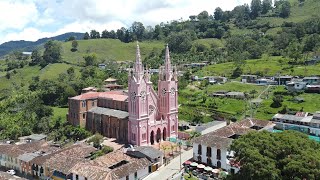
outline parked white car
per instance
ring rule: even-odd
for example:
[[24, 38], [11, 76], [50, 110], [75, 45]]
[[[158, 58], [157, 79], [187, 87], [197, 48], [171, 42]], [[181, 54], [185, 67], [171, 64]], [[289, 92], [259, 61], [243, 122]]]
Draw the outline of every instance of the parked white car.
[[15, 175], [16, 174], [15, 170], [12, 169], [7, 171], [6, 172], [11, 175]]

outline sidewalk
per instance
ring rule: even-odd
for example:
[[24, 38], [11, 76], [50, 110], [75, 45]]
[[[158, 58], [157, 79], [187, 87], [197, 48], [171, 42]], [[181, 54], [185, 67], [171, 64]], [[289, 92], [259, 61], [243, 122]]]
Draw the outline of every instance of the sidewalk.
[[[172, 179], [173, 175], [179, 172], [180, 166], [180, 156], [178, 156], [172, 160], [171, 161], [167, 166], [162, 167], [145, 178], [145, 180], [163, 180]], [[181, 164], [186, 161], [193, 157], [193, 149], [191, 149], [187, 151], [184, 151], [181, 155]], [[182, 168], [182, 165], [181, 166]]]
[[[179, 178], [181, 176], [179, 175], [178, 175], [180, 168], [180, 164], [182, 168], [182, 163], [192, 158], [193, 156], [193, 149], [190, 149], [190, 150], [182, 152], [181, 157], [181, 164], [180, 161], [180, 156], [178, 156], [172, 160], [171, 161], [167, 166], [162, 167], [145, 178], [143, 179], [146, 180], [165, 180], [170, 179], [170, 180]], [[216, 125], [209, 128], [201, 132], [202, 135], [214, 131], [223, 127], [226, 126], [226, 122], [221, 122]]]

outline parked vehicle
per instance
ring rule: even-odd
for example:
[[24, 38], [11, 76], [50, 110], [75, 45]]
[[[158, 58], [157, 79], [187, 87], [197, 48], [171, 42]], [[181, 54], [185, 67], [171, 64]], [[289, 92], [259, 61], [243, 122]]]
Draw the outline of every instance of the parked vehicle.
[[6, 172], [11, 175], [15, 175], [16, 174], [15, 170], [12, 169], [7, 171]]

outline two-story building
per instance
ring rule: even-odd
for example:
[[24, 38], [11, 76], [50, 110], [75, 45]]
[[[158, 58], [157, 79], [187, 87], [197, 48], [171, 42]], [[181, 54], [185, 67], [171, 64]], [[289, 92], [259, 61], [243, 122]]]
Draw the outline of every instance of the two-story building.
[[241, 164], [238, 162], [236, 162], [233, 156], [234, 152], [228, 150], [229, 147], [233, 140], [236, 139], [242, 135], [252, 131], [259, 130], [257, 131], [263, 130], [272, 131], [274, 126], [273, 122], [253, 119], [246, 119], [241, 121], [234, 123], [209, 133], [198, 137], [193, 140], [193, 159], [198, 162], [214, 168], [221, 168], [232, 173], [236, 173], [239, 171]]
[[128, 103], [127, 101], [128, 97], [126, 93], [122, 91], [110, 91], [106, 92], [88, 92], [68, 99], [69, 109], [67, 116], [68, 121], [73, 125], [83, 127], [90, 131], [94, 133], [98, 132], [104, 136], [112, 138], [116, 138], [120, 141], [127, 141], [128, 123]]
[[304, 113], [298, 112], [298, 113], [294, 115], [288, 114], [278, 114], [274, 115], [272, 119], [276, 125], [275, 128], [282, 130], [296, 130], [312, 135], [320, 136], [320, 114], [314, 114]]

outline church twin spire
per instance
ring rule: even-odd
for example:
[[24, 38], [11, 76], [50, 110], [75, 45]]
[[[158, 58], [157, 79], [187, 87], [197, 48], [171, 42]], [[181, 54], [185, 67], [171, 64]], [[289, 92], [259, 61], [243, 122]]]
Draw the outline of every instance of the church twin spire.
[[137, 42], [136, 55], [135, 70], [136, 73], [139, 74], [143, 74], [143, 70], [144, 71], [141, 59], [139, 44]]
[[[170, 53], [169, 48], [167, 43], [165, 53], [165, 58], [164, 67], [160, 67], [159, 72], [159, 76], [160, 80], [169, 81], [175, 76], [177, 72], [173, 72], [176, 70], [171, 67]], [[136, 60], [134, 66], [134, 70], [132, 73], [138, 81], [142, 78], [142, 76], [146, 73], [145, 77], [149, 77], [149, 72], [146, 68], [146, 72], [142, 64], [141, 56], [140, 52], [140, 48], [138, 43], [137, 41], [136, 54]], [[149, 82], [149, 79], [148, 80]]]

